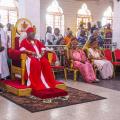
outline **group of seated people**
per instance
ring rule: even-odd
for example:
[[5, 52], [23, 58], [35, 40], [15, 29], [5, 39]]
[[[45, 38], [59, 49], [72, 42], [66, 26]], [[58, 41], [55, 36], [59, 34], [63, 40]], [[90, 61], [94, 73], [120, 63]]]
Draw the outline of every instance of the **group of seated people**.
[[[77, 38], [74, 38], [71, 31], [69, 30], [64, 39], [60, 33], [59, 29], [55, 29], [54, 31], [54, 35], [51, 35], [51, 27], [48, 27], [47, 29], [45, 45], [55, 45], [62, 41], [61, 43], [64, 41], [67, 46], [70, 47], [69, 51], [70, 59], [74, 61], [73, 62], [74, 68], [78, 69], [84, 80], [89, 83], [94, 82], [98, 82], [99, 80], [98, 81], [96, 74], [96, 70], [94, 69], [94, 65], [97, 69], [102, 79], [111, 79], [113, 75], [113, 66], [111, 62], [106, 60], [104, 56], [103, 56], [101, 52], [98, 48], [98, 37], [92, 36], [89, 42], [89, 48], [86, 55], [85, 51], [81, 48], [79, 46], [79, 40], [78, 42]], [[26, 61], [26, 65], [27, 75], [26, 73], [27, 85], [29, 86], [33, 89], [37, 90], [41, 90], [47, 88], [55, 87], [57, 84], [61, 84], [61, 82], [56, 81], [50, 66], [50, 64], [46, 58], [45, 56], [46, 52], [46, 49], [44, 45], [41, 41], [35, 39], [35, 32], [33, 28], [28, 28], [26, 32], [27, 33], [27, 37], [23, 40], [22, 41], [20, 45], [20, 50], [22, 53], [26, 53], [28, 57]], [[3, 77], [2, 76], [5, 71], [0, 69], [0, 76], [3, 78], [7, 76], [7, 75]], [[1, 49], [0, 53], [0, 57], [3, 52]], [[0, 61], [3, 61], [2, 57], [1, 60]]]
[[78, 42], [76, 38], [73, 38], [70, 44], [70, 49], [69, 53], [70, 55], [70, 59], [74, 61], [73, 62], [74, 68], [78, 69], [80, 72], [80, 73], [85, 81], [90, 83], [93, 82], [97, 82], [100, 80], [98, 79], [97, 78], [96, 74], [97, 72], [95, 71], [98, 71], [101, 78], [102, 79], [111, 79], [113, 76], [113, 66], [111, 62], [105, 59], [105, 58], [98, 46], [98, 38], [94, 37], [90, 40], [89, 44], [89, 48], [84, 49], [79, 47]]
[[[98, 73], [95, 71], [99, 71], [99, 73], [102, 79], [111, 79], [113, 75], [113, 66], [111, 62], [105, 59], [104, 55], [102, 53], [100, 49], [99, 51], [99, 47], [103, 47], [103, 41], [101, 36], [99, 33], [100, 29], [97, 28], [97, 26], [93, 26], [90, 30], [90, 34], [88, 38], [88, 36], [86, 36], [86, 32], [83, 26], [83, 25], [80, 26], [79, 35], [78, 33], [76, 38], [75, 38], [70, 29], [71, 28], [68, 28], [64, 37], [60, 34], [60, 30], [56, 29], [54, 30], [54, 34], [52, 34], [52, 28], [48, 26], [46, 34], [46, 38], [45, 40], [49, 43], [46, 45], [60, 45], [61, 41], [62, 41], [62, 45], [67, 45], [65, 46], [70, 47], [69, 51], [70, 55], [70, 59], [74, 60], [73, 61], [74, 68], [78, 69], [86, 82], [98, 82], [99, 80], [98, 81], [96, 74]], [[109, 23], [106, 27], [106, 29], [109, 29], [109, 33], [112, 34], [111, 31], [110, 25]], [[86, 46], [87, 48], [89, 45], [89, 49], [86, 50]], [[48, 41], [53, 41], [51, 44], [48, 44], [51, 42]], [[78, 47], [79, 45], [83, 47], [82, 48]], [[53, 43], [56, 43], [54, 41], [59, 41], [55, 44]], [[54, 36], [54, 37], [52, 37], [50, 36]], [[55, 37], [55, 36], [59, 36], [57, 37]], [[58, 42], [60, 44], [57, 44]], [[57, 39], [52, 39], [55, 38]], [[105, 34], [107, 34], [106, 32]], [[87, 52], [87, 56], [86, 54]], [[49, 31], [51, 32], [48, 32]]]

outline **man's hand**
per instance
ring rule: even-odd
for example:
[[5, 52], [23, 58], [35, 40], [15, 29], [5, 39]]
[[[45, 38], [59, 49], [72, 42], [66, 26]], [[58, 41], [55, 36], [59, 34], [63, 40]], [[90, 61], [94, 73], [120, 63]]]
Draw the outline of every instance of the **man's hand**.
[[4, 49], [4, 47], [1, 47], [0, 50], [1, 53]]
[[30, 51], [26, 51], [26, 52], [28, 55], [32, 55], [33, 57], [37, 56], [35, 52]]
[[36, 57], [38, 55], [34, 52], [29, 53], [34, 57]]

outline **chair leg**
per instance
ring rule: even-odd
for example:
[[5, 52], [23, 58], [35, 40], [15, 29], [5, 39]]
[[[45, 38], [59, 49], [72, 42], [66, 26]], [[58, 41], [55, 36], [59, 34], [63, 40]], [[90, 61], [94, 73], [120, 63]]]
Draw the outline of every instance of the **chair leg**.
[[15, 73], [12, 73], [11, 71], [11, 79], [14, 80], [15, 80]]
[[67, 79], [67, 69], [65, 67], [64, 71], [64, 75], [66, 81]]
[[113, 75], [114, 79], [116, 75], [115, 76], [116, 66], [114, 66], [113, 73]]
[[55, 74], [55, 72], [53, 70], [54, 79], [56, 79]]
[[25, 78], [24, 80], [25, 69], [22, 69], [21, 72], [21, 79], [22, 85], [25, 85]]
[[11, 79], [14, 80], [15, 80], [15, 73], [13, 72], [13, 68], [11, 66]]
[[74, 70], [74, 81], [78, 80], [77, 79], [77, 70]]

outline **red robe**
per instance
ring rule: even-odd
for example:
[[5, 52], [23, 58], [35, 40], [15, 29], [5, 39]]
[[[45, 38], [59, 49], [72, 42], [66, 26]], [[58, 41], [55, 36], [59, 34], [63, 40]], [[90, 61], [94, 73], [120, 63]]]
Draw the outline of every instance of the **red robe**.
[[[46, 57], [44, 55], [43, 57], [39, 59], [34, 57], [30, 55], [28, 55], [28, 57], [26, 61], [26, 66], [28, 79], [27, 84], [29, 86], [34, 90], [41, 90], [49, 88], [54, 88], [57, 84], [61, 84], [61, 83], [55, 80], [54, 77], [53, 72], [52, 72], [50, 64]], [[26, 39], [25, 39], [21, 42], [20, 49], [22, 51], [27, 50], [37, 53], [37, 52], [41, 53], [43, 47], [44, 48], [46, 47], [38, 40], [34, 40], [34, 45], [29, 41]]]

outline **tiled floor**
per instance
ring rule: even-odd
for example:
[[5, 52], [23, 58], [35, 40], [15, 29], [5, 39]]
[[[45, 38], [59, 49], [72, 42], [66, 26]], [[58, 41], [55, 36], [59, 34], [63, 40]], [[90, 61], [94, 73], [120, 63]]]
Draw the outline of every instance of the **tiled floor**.
[[0, 120], [120, 120], [120, 91], [116, 91], [114, 90], [101, 87], [94, 85], [87, 84], [82, 82], [77, 82], [67, 81], [66, 84], [70, 86], [75, 88], [93, 93], [107, 98], [108, 99], [92, 102], [86, 103], [60, 108], [55, 109], [41, 112], [35, 113], [31, 113], [13, 103], [7, 100], [2, 97], [0, 97]]
[[120, 79], [118, 80], [119, 79], [115, 79], [113, 80], [102, 80], [98, 83], [93, 83], [93, 85], [95, 85], [107, 88], [120, 91]]

